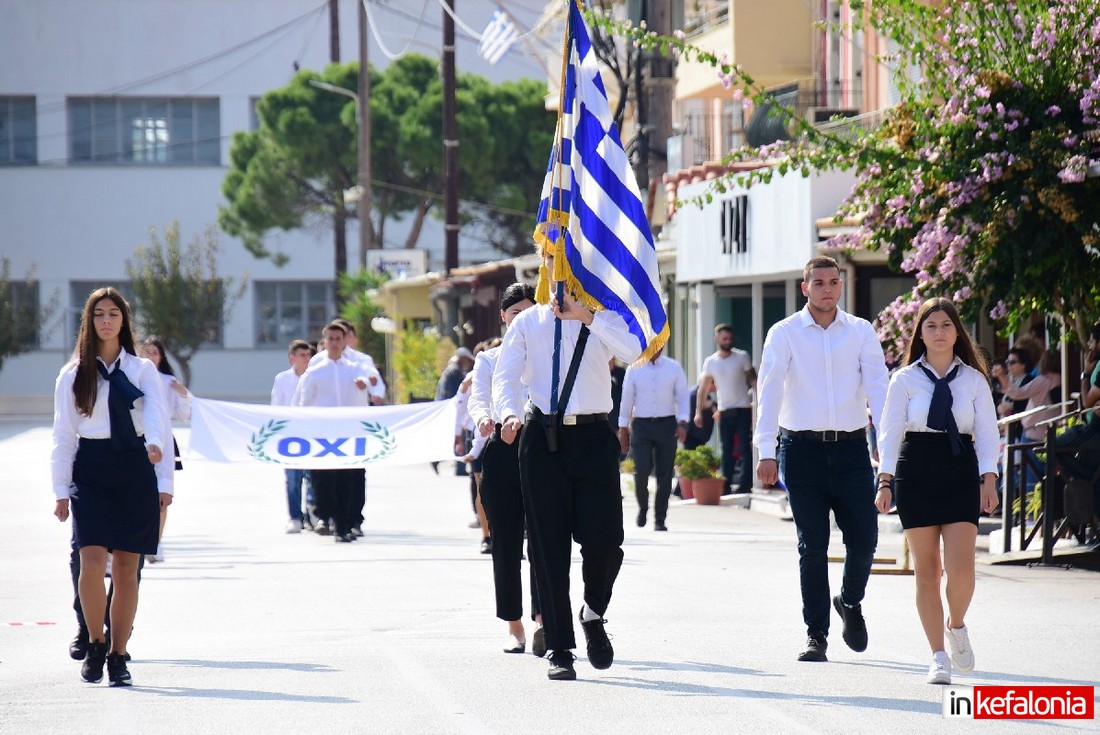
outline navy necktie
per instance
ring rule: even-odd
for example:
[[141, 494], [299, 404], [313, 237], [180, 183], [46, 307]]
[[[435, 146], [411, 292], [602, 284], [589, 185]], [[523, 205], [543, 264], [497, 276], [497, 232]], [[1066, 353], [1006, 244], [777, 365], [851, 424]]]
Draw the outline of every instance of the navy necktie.
[[102, 362], [97, 360], [97, 365], [100, 375], [109, 383], [108, 405], [112, 446], [117, 450], [140, 447], [144, 443], [137, 436], [130, 411], [133, 407], [136, 400], [144, 396], [143, 392], [131, 383], [128, 377], [121, 368], [121, 361], [115, 362], [115, 369], [109, 372], [107, 368]]
[[959, 370], [958, 364], [943, 378], [939, 378], [922, 364], [917, 363], [921, 369], [934, 384], [934, 388], [926, 424], [930, 429], [947, 432], [953, 455], [958, 456], [962, 449], [962, 439], [952, 412], [953, 398], [949, 384], [957, 375]]

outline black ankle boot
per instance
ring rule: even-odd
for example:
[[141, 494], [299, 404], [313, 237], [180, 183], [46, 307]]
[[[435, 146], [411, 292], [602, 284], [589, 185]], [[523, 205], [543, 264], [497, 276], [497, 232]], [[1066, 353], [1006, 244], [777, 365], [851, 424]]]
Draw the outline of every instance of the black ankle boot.
[[86, 655], [82, 665], [81, 672], [82, 678], [89, 683], [97, 683], [101, 681], [103, 676], [103, 669], [107, 655], [107, 647], [105, 642], [89, 642]]
[[76, 635], [70, 644], [69, 651], [71, 658], [75, 660], [82, 661], [86, 655], [89, 643], [89, 631], [85, 626], [79, 627]]

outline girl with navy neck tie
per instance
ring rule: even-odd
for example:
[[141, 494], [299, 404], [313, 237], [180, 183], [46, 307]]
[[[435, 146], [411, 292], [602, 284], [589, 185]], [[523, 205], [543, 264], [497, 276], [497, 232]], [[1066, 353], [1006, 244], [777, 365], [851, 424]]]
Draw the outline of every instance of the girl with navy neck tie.
[[[995, 409], [984, 360], [977, 353], [952, 301], [939, 297], [924, 302], [919, 308], [904, 362], [891, 378], [881, 424], [879, 482], [875, 504], [881, 514], [889, 511], [892, 493], [914, 561], [917, 611], [933, 655], [927, 681], [933, 684], [951, 684], [951, 666], [963, 674], [973, 670], [974, 658], [964, 620], [975, 589], [975, 545], [980, 512], [992, 512], [998, 504], [995, 486], [999, 441]], [[940, 577], [947, 570], [946, 596], [948, 613], [945, 620]], [[945, 637], [950, 649], [950, 657], [944, 649]]]
[[[89, 642], [80, 675], [91, 684], [101, 681], [106, 663], [110, 686], [130, 686], [131, 677], [126, 665], [126, 650], [137, 607], [138, 572], [140, 555], [156, 553], [160, 511], [172, 502], [172, 450], [165, 451], [167, 411], [161, 380], [152, 362], [136, 356], [130, 307], [124, 298], [112, 287], [93, 290], [84, 307], [74, 356], [62, 369], [56, 381], [51, 470], [56, 502], [54, 514], [63, 523], [72, 513], [74, 543], [80, 554], [79, 599], [89, 627]], [[110, 551], [114, 591], [110, 612], [112, 638], [108, 652], [104, 628], [106, 597], [104, 579]]]

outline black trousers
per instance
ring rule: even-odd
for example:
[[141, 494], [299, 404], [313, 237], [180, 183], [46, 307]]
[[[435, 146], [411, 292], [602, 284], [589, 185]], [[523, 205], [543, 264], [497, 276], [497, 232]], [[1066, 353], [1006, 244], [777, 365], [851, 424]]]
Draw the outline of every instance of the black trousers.
[[[721, 461], [721, 470], [724, 480], [724, 491], [730, 491], [731, 485], [735, 485], [741, 490], [751, 490], [753, 484], [751, 476], [752, 455], [751, 436], [751, 408], [734, 408], [721, 411], [719, 421], [720, 440], [722, 452]], [[737, 478], [734, 478], [736, 465], [733, 454], [735, 435], [737, 439], [737, 447], [741, 455], [740, 470]]]
[[623, 512], [618, 470], [618, 440], [607, 421], [558, 427], [558, 452], [548, 452], [545, 427], [537, 421], [528, 419], [519, 437], [519, 465], [528, 532], [534, 548], [533, 558], [548, 649], [554, 650], [571, 649], [576, 646], [569, 590], [570, 561], [573, 539], [580, 545], [585, 602], [597, 614], [603, 615], [610, 601], [614, 584], [623, 560]]
[[[497, 618], [507, 621], [519, 620], [522, 616], [522, 562], [525, 520], [519, 468], [518, 441], [510, 445], [501, 440], [499, 424], [494, 436], [485, 447], [481, 457], [481, 481], [480, 492], [492, 539], [492, 554]], [[531, 606], [532, 619], [540, 612], [532, 549], [529, 543]]]
[[671, 489], [677, 440], [676, 434], [677, 424], [674, 415], [652, 419], [644, 418], [633, 418], [631, 425], [630, 446], [635, 465], [634, 475], [636, 499], [641, 512], [649, 509], [648, 477], [656, 470], [657, 490], [655, 501], [655, 520], [659, 523], [665, 522]]
[[352, 501], [352, 507], [351, 526], [360, 526], [364, 521], [363, 511], [364, 511], [366, 499], [365, 474], [365, 469], [348, 470], [348, 472], [358, 472], [358, 478], [353, 490]]
[[364, 480], [363, 469], [336, 469], [318, 470], [311, 470], [317, 509], [316, 513], [320, 519], [333, 519], [336, 534], [341, 535], [348, 534], [356, 522], [357, 512], [356, 504], [357, 488], [362, 489]]

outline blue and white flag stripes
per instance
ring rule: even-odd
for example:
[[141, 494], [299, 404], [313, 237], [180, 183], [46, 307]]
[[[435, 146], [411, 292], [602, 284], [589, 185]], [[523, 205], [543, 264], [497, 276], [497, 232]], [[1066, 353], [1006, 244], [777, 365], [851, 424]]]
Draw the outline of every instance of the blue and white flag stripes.
[[[537, 218], [535, 240], [555, 255], [555, 280], [564, 281], [576, 297], [591, 308], [602, 308], [619, 312], [640, 344], [643, 360], [651, 357], [668, 341], [669, 327], [659, 287], [657, 259], [653, 238], [634, 174], [613, 121], [596, 56], [577, 0], [570, 0], [567, 53], [556, 142], [550, 158]], [[545, 285], [537, 292], [542, 300], [549, 296]]]
[[496, 64], [519, 38], [519, 34], [515, 26], [505, 13], [499, 10], [494, 13], [493, 19], [485, 29], [478, 47], [478, 53], [491, 64]]

